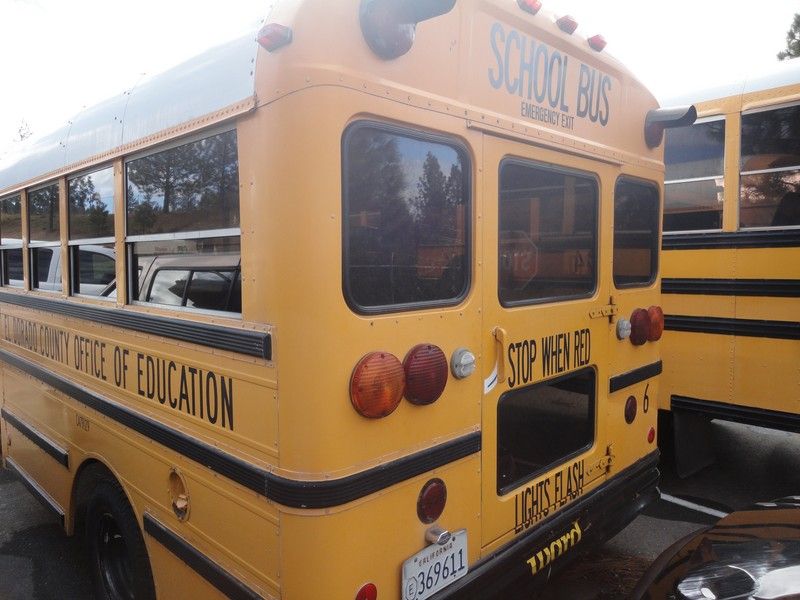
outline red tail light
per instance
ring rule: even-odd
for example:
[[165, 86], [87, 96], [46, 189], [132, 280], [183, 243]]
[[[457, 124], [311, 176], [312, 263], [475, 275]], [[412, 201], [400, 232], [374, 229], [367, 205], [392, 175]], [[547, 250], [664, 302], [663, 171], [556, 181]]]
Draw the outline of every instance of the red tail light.
[[257, 42], [268, 51], [272, 52], [285, 45], [291, 43], [292, 39], [292, 30], [288, 27], [275, 23], [271, 23], [263, 26], [257, 35]]
[[566, 15], [557, 19], [556, 23], [561, 30], [568, 34], [572, 34], [577, 28], [578, 24], [576, 20], [570, 15]]
[[372, 583], [365, 583], [360, 589], [357, 593], [355, 600], [377, 600], [378, 594], [376, 585]]
[[650, 334], [650, 318], [647, 310], [639, 308], [633, 311], [630, 318], [631, 328], [630, 341], [636, 346], [642, 345], [647, 341]]
[[419, 494], [417, 504], [417, 513], [419, 518], [422, 523], [429, 524], [437, 520], [441, 515], [445, 507], [447, 498], [447, 491], [446, 486], [442, 480], [438, 478], [434, 478], [425, 483]]
[[531, 14], [535, 15], [542, 8], [542, 3], [538, 0], [518, 0], [518, 4], [521, 9]]
[[637, 402], [635, 396], [629, 396], [626, 402], [624, 410], [624, 415], [626, 423], [632, 424], [635, 419], [637, 411]]
[[647, 310], [650, 321], [650, 326], [649, 330], [648, 341], [658, 341], [662, 336], [664, 328], [664, 317], [663, 310], [658, 306], [650, 306]]
[[405, 376], [403, 366], [395, 356], [386, 352], [373, 352], [364, 356], [356, 366], [351, 377], [350, 387], [351, 401], [356, 411], [364, 417], [373, 418], [380, 418], [391, 414], [397, 407], [403, 395], [405, 384]]
[[406, 383], [405, 397], [414, 404], [429, 404], [437, 400], [444, 390], [448, 376], [448, 363], [444, 352], [437, 346], [430, 344], [419, 344], [410, 350], [404, 361], [404, 367]]
[[647, 437], [648, 443], [653, 443], [655, 439], [656, 433], [655, 429], [654, 427], [650, 427]]
[[596, 51], [601, 52], [605, 47], [607, 43], [604, 37], [598, 34], [589, 38], [587, 40], [590, 47]]

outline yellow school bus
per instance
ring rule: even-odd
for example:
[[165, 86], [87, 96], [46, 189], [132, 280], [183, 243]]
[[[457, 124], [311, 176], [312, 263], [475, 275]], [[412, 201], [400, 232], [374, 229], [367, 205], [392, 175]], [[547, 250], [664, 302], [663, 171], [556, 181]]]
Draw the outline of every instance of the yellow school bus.
[[665, 145], [666, 185], [664, 208], [663, 271], [662, 287], [667, 333], [664, 340], [664, 371], [659, 408], [674, 411], [678, 447], [706, 439], [696, 429], [710, 417], [800, 432], [800, 378], [797, 365], [800, 358], [800, 175], [800, 61], [780, 62], [772, 72], [763, 72], [728, 85], [687, 95], [700, 115], [695, 124], [668, 130]]
[[2, 427], [2, 459], [61, 520], [67, 533], [85, 534], [98, 598], [116, 598], [484, 598], [541, 583], [573, 556], [618, 531], [656, 495], [656, 405], [662, 323], [658, 266], [663, 127], [685, 122], [687, 112], [664, 110], [621, 64], [605, 54], [601, 36], [580, 37], [573, 17], [550, 15], [531, 0], [370, 0], [339, 2], [277, 2], [259, 33], [212, 50], [74, 117], [69, 127], [47, 136], [0, 168]]

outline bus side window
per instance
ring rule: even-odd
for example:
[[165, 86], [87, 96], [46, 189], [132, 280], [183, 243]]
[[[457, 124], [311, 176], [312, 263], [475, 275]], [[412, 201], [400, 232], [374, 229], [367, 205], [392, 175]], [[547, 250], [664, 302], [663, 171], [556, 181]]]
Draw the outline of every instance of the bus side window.
[[800, 226], [800, 104], [772, 110], [760, 111], [742, 115], [741, 156], [741, 169], [739, 203], [740, 227], [769, 227]]
[[235, 312], [241, 312], [239, 201], [237, 142], [236, 131], [230, 130], [126, 162], [127, 242], [129, 256], [130, 300], [169, 306]]
[[620, 179], [615, 188], [614, 211], [614, 243], [613, 274], [614, 282], [617, 287], [626, 287], [648, 285], [655, 279], [658, 266], [658, 241], [659, 237], [658, 226], [659, 213], [658, 190], [654, 185], [622, 179]]
[[724, 176], [723, 160], [724, 156], [725, 119], [716, 119], [684, 127], [669, 129], [665, 132], [665, 190], [663, 231], [716, 230], [722, 227]]

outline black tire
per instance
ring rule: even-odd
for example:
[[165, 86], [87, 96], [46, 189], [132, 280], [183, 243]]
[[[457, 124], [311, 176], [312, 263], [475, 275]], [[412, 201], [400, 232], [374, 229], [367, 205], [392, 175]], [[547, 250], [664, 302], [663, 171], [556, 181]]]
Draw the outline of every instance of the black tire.
[[155, 600], [155, 592], [150, 564], [145, 544], [136, 518], [120, 485], [109, 474], [98, 472], [88, 493], [85, 516], [85, 533], [96, 600]]

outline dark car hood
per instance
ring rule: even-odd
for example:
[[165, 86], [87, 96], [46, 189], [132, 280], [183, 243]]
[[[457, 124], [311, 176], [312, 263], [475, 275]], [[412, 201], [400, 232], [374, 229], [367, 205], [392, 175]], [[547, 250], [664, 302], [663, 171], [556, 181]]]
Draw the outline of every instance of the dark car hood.
[[633, 594], [634, 599], [653, 600], [800, 600], [800, 497], [790, 497], [770, 502], [760, 503], [746, 510], [734, 512], [721, 519], [713, 527], [694, 533], [674, 544], [657, 559], [643, 577]]

